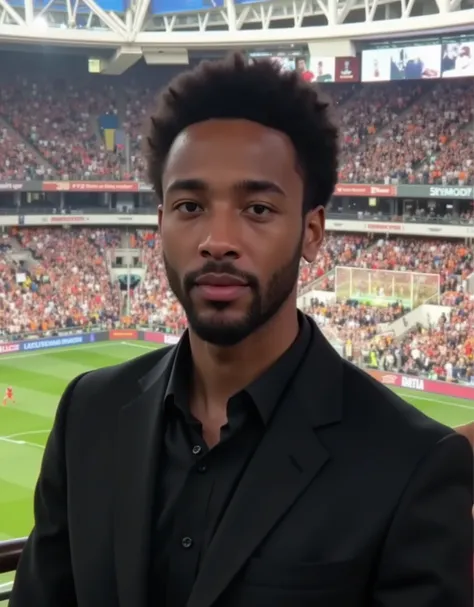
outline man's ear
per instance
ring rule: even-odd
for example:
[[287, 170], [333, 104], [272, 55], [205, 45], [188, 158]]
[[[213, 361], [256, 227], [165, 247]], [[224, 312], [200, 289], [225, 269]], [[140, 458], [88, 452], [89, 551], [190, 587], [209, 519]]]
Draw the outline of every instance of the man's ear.
[[323, 206], [319, 206], [307, 213], [304, 218], [304, 231], [302, 247], [302, 256], [306, 261], [310, 263], [314, 261], [323, 241], [325, 230], [325, 210]]
[[466, 437], [469, 441], [474, 450], [474, 422], [473, 422], [460, 426], [459, 426], [455, 428], [456, 432]]
[[160, 202], [157, 209], [158, 223], [157, 230], [158, 228], [158, 233], [161, 233], [162, 218], [163, 212], [163, 206]]

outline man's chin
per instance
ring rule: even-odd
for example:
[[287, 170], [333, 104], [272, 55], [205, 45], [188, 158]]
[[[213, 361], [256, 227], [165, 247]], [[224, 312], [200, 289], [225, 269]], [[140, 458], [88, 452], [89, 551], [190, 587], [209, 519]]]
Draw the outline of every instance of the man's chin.
[[233, 325], [199, 324], [191, 324], [190, 326], [192, 330], [201, 340], [213, 345], [221, 347], [229, 347], [234, 346], [241, 342], [252, 333], [252, 331], [243, 327]]
[[193, 332], [202, 340], [214, 345], [223, 346], [229, 346], [236, 345], [250, 335], [255, 328], [248, 320], [247, 316], [234, 310], [227, 310], [217, 311], [207, 314], [203, 314], [198, 317], [192, 318], [187, 317], [189, 325]]

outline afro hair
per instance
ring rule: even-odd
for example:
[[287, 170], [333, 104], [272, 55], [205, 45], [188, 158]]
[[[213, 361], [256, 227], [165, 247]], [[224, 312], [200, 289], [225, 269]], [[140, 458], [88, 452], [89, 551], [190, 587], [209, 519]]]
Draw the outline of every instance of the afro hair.
[[319, 90], [313, 85], [304, 82], [297, 72], [283, 71], [277, 62], [269, 60], [247, 61], [241, 54], [233, 54], [225, 60], [201, 63], [195, 69], [180, 74], [159, 94], [156, 110], [151, 118], [151, 127], [147, 137], [148, 176], [158, 197], [162, 199], [162, 176], [169, 151], [176, 137], [190, 125], [212, 119], [243, 119], [255, 122], [283, 133], [292, 141], [304, 180], [303, 212], [329, 203], [337, 181], [338, 157], [338, 131], [329, 101], [323, 98]]

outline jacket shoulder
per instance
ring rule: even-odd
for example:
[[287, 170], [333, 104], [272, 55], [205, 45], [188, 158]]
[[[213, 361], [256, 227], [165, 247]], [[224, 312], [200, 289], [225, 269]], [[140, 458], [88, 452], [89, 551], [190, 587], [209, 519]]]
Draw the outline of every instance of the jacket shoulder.
[[158, 348], [145, 354], [115, 365], [104, 367], [87, 373], [75, 381], [75, 386], [71, 397], [74, 402], [97, 401], [99, 398], [102, 402], [114, 400], [119, 406], [135, 397], [140, 380], [155, 368], [161, 361], [175, 350], [176, 346], [168, 346], [162, 348]]
[[[371, 431], [384, 433], [388, 440], [392, 438], [404, 445], [416, 444], [421, 450], [428, 448], [450, 434], [454, 434], [454, 430], [432, 419], [365, 372], [344, 360], [344, 376], [345, 410], [348, 414], [358, 416], [359, 422], [367, 424]], [[357, 406], [351, 405], [353, 401]]]

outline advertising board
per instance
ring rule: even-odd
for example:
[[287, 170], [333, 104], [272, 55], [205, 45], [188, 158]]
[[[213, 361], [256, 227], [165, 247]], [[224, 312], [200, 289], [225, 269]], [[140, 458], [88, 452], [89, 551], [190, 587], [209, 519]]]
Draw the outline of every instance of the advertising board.
[[139, 336], [137, 330], [127, 329], [121, 329], [117, 330], [113, 330], [109, 331], [109, 340], [119, 340], [124, 339], [137, 340]]
[[144, 332], [143, 335], [143, 340], [148, 342], [157, 343], [164, 343], [164, 334], [160, 333], [152, 332]]
[[380, 184], [382, 185], [358, 184], [336, 184], [334, 196], [357, 196], [364, 197], [362, 196], [373, 197], [397, 197], [397, 186]]
[[335, 57], [335, 82], [360, 82], [360, 61], [358, 57]]
[[30, 351], [75, 345], [78, 345], [91, 340], [86, 338], [87, 336], [81, 334], [79, 335], [73, 335], [61, 337], [47, 338], [21, 342], [20, 347], [21, 351]]
[[442, 395], [450, 397], [474, 400], [474, 386], [464, 385], [432, 380], [424, 378], [393, 373], [388, 373], [380, 370], [366, 369], [367, 373], [380, 382], [385, 385], [400, 388], [405, 388], [431, 394]]

